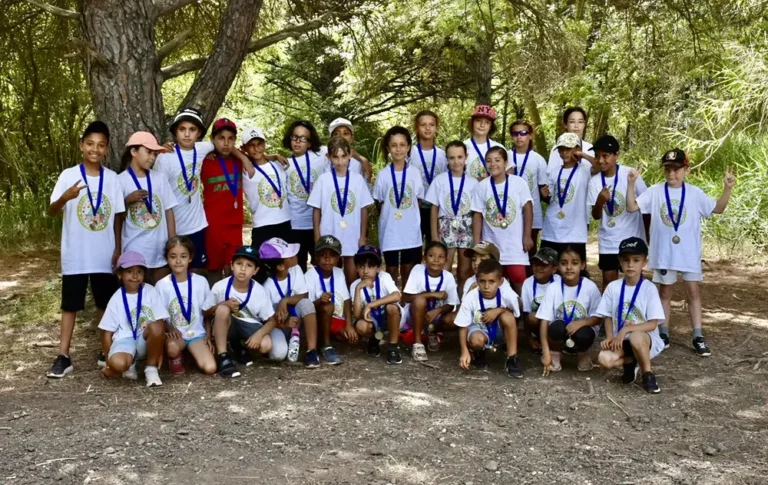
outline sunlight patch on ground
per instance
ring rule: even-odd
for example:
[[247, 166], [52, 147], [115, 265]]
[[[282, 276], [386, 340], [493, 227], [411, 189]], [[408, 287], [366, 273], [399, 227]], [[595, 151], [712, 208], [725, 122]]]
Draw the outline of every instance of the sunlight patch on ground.
[[242, 414], [246, 412], [244, 407], [237, 405], [231, 404], [228, 406], [228, 410], [233, 413]]
[[0, 290], [6, 290], [6, 289], [14, 287], [18, 285], [18, 281], [0, 281]]
[[213, 398], [216, 399], [229, 399], [234, 397], [238, 395], [240, 393], [236, 391], [221, 391]]

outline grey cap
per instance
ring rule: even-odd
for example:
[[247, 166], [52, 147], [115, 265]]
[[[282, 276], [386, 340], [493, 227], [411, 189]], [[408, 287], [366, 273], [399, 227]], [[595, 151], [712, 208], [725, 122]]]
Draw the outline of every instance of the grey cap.
[[537, 259], [543, 263], [547, 265], [558, 266], [559, 257], [558, 252], [552, 248], [547, 247], [543, 247], [538, 250], [533, 259]]

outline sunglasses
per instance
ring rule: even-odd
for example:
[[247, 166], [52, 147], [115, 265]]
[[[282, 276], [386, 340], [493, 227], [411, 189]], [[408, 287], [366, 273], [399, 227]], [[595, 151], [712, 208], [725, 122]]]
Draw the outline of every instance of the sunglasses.
[[518, 137], [527, 136], [531, 133], [530, 132], [526, 130], [521, 130], [523, 131], [512, 131], [511, 133], [512, 137]]
[[306, 143], [310, 141], [308, 137], [302, 136], [297, 136], [293, 135], [290, 137], [291, 141], [303, 143]]

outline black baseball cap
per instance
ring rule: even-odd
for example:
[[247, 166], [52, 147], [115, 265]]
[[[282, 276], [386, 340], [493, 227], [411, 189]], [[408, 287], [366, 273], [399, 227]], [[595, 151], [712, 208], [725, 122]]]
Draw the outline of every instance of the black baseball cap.
[[251, 246], [246, 245], [238, 248], [235, 252], [232, 259], [233, 263], [237, 258], [245, 258], [250, 260], [259, 265], [258, 251]]
[[342, 246], [340, 241], [335, 236], [331, 235], [322, 235], [319, 239], [315, 245], [315, 253], [325, 249], [329, 249], [341, 255], [342, 251]]
[[614, 137], [607, 134], [602, 136], [594, 142], [593, 149], [594, 153], [597, 153], [598, 151], [615, 154], [619, 152], [620, 146], [618, 140]]
[[684, 166], [688, 166], [689, 162], [685, 152], [680, 149], [676, 148], [666, 152], [662, 157], [661, 161], [662, 165], [673, 164]]
[[619, 250], [619, 256], [626, 254], [638, 254], [648, 256], [648, 247], [646, 243], [643, 239], [636, 237], [631, 237], [624, 240], [620, 243]]
[[537, 260], [541, 262], [546, 265], [554, 266], [558, 266], [559, 260], [559, 256], [557, 251], [552, 248], [548, 247], [541, 247], [534, 256], [533, 259]]
[[169, 128], [170, 133], [174, 136], [180, 123], [185, 121], [190, 122], [196, 125], [200, 132], [199, 139], [203, 138], [207, 131], [203, 121], [202, 115], [199, 110], [192, 108], [185, 108], [175, 115], [173, 122]]
[[355, 265], [359, 263], [364, 257], [371, 257], [375, 259], [380, 266], [383, 258], [382, 257], [380, 249], [372, 245], [364, 245], [359, 248], [354, 258]]

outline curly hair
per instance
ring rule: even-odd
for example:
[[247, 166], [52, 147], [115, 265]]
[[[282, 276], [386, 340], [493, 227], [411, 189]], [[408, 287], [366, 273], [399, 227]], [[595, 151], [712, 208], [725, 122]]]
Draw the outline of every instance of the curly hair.
[[304, 120], [297, 120], [292, 123], [285, 132], [282, 141], [282, 146], [287, 150], [291, 150], [291, 137], [294, 131], [298, 126], [307, 129], [310, 133], [309, 139], [310, 145], [309, 151], [317, 152], [321, 149], [322, 143], [317, 131], [310, 121]]

